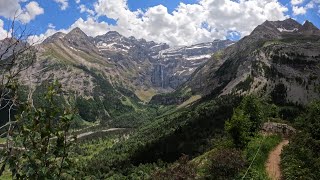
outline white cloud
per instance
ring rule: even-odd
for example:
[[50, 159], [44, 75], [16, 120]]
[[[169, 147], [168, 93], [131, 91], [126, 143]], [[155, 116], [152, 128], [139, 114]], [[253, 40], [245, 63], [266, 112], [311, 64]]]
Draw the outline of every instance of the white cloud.
[[301, 0], [291, 0], [293, 15], [303, 15], [307, 13], [309, 11], [307, 10], [314, 9], [316, 11], [318, 11], [319, 16], [320, 14], [320, 0], [307, 0], [309, 1]]
[[[48, 37], [56, 33], [57, 31], [55, 29], [51, 29], [49, 28], [45, 33], [38, 35], [33, 35], [28, 37], [28, 42], [31, 44], [37, 44], [42, 42]], [[63, 31], [65, 30], [60, 30]]]
[[23, 8], [20, 6], [19, 2], [23, 2], [20, 0], [0, 0], [0, 16], [10, 19], [15, 18], [13, 17], [18, 16], [17, 19], [21, 21], [23, 23], [27, 23], [36, 18], [36, 16], [37, 16], [44, 13], [44, 9], [40, 7], [38, 3], [34, 1], [33, 1], [29, 3]]
[[292, 8], [294, 16], [295, 15], [302, 15], [306, 14], [307, 10], [307, 8], [303, 7], [293, 6]]
[[64, 32], [68, 32], [77, 27], [78, 27], [86, 33], [86, 34], [94, 37], [95, 36], [101, 35], [111, 30], [111, 26], [104, 22], [99, 23], [95, 21], [96, 20], [91, 17], [90, 17], [86, 20], [81, 19], [83, 18], [79, 18], [68, 30], [64, 30]]
[[104, 22], [99, 23], [95, 21], [92, 17], [88, 17], [88, 18], [86, 21], [81, 18], [80, 18], [73, 24], [67, 29], [64, 29], [56, 30], [52, 27], [48, 29], [45, 33], [38, 35], [34, 35], [29, 37], [28, 39], [29, 43], [35, 44], [40, 43], [50, 36], [58, 32], [68, 33], [69, 32], [73, 29], [77, 27], [78, 27], [83, 30], [86, 34], [93, 36], [96, 36], [101, 35], [111, 30], [111, 26]]
[[75, 0], [75, 1], [78, 5], [81, 1], [79, 0]]
[[0, 0], [0, 16], [2, 16], [9, 19], [9, 18], [13, 18], [15, 14], [17, 11], [21, 11], [21, 7], [18, 0]]
[[23, 9], [21, 13], [18, 17], [19, 20], [23, 23], [27, 23], [34, 19], [35, 19], [35, 17], [39, 15], [44, 13], [44, 9], [40, 7], [38, 3], [34, 1], [31, 2], [26, 5], [24, 11]]
[[60, 9], [62, 10], [66, 10], [68, 8], [69, 4], [68, 5], [68, 0], [54, 0], [55, 2], [60, 4]]
[[0, 40], [1, 40], [7, 37], [7, 32], [4, 28], [4, 24], [2, 20], [0, 18]]
[[[194, 4], [188, 4], [180, 3], [178, 7], [170, 14], [167, 8], [162, 5], [153, 6], [144, 11], [140, 10], [132, 11], [128, 8], [127, 0], [98, 0], [94, 5], [95, 17], [90, 16], [86, 19], [80, 18], [66, 30], [61, 31], [67, 32], [76, 27], [80, 27], [87, 35], [94, 36], [104, 34], [108, 31], [113, 30], [118, 32], [126, 36], [134, 36], [137, 38], [144, 38], [148, 40], [153, 40], [157, 42], [165, 42], [174, 45], [181, 45], [192, 44], [211, 41], [215, 39], [225, 39], [229, 32], [239, 33], [242, 37], [249, 34], [256, 26], [262, 23], [266, 20], [282, 20], [286, 18], [287, 8], [279, 3], [278, 0], [240, 0], [236, 1], [232, 0], [200, 0]], [[100, 22], [96, 19], [101, 16], [105, 16], [116, 20], [116, 25], [109, 24], [105, 22]], [[79, 7], [81, 12], [86, 12], [87, 8], [84, 6]], [[42, 35], [47, 37], [49, 32]]]
[[[140, 10], [134, 11], [130, 11], [127, 4], [127, 0], [99, 0], [94, 4], [95, 10], [98, 16], [105, 16], [117, 20], [117, 26], [110, 28], [128, 36], [132, 35], [139, 38], [145, 38], [149, 40], [153, 40], [178, 45], [187, 44], [191, 44], [199, 42], [210, 41], [214, 39], [223, 39], [230, 30], [240, 32], [242, 36], [249, 34], [256, 26], [267, 20], [277, 20], [286, 19], [284, 14], [288, 9], [282, 5], [276, 0], [242, 0], [238, 1], [226, 0], [201, 0], [196, 4], [187, 4], [181, 3], [172, 13], [168, 13], [167, 8], [161, 5], [151, 7], [144, 12]], [[208, 27], [203, 27], [204, 22]]]
[[291, 0], [291, 4], [294, 5], [302, 4], [304, 1], [305, 0]]
[[79, 7], [80, 11], [80, 13], [84, 13], [84, 12], [88, 13], [88, 14], [93, 16], [95, 13], [93, 10], [87, 8], [85, 5], [81, 4]]
[[49, 29], [55, 29], [55, 26], [51, 23], [49, 23], [48, 26]]

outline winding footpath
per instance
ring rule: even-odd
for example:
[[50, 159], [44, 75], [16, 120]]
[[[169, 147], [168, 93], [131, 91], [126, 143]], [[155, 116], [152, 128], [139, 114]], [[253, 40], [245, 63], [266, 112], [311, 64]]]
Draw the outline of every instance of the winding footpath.
[[283, 141], [279, 143], [275, 149], [270, 152], [267, 162], [265, 166], [266, 167], [266, 171], [271, 180], [281, 180], [281, 167], [280, 169], [281, 154], [283, 147], [289, 144], [289, 141], [285, 139]]

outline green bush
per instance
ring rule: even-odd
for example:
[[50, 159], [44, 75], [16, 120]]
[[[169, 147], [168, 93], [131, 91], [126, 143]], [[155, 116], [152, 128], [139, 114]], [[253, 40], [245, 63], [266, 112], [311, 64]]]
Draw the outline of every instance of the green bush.
[[320, 148], [320, 102], [311, 103], [306, 109], [306, 112], [296, 119], [296, 125], [301, 129], [291, 140], [289, 146], [285, 147], [282, 154], [281, 166], [282, 166], [284, 178], [287, 179], [318, 179], [320, 176], [320, 156], [319, 152]]
[[[249, 163], [253, 162], [251, 167], [248, 172], [245, 179], [254, 179], [269, 180], [269, 178], [265, 170], [265, 165], [268, 158], [269, 154], [281, 141], [281, 137], [276, 135], [271, 136], [267, 136], [265, 137], [261, 135], [259, 135], [255, 137], [250, 141], [245, 149], [245, 152], [248, 163]], [[259, 153], [256, 155], [257, 151]]]
[[249, 141], [251, 137], [253, 137], [260, 128], [261, 124], [264, 120], [264, 114], [262, 110], [262, 105], [260, 101], [257, 97], [251, 96], [246, 96], [242, 101], [240, 105], [235, 109], [233, 114], [230, 120], [226, 121], [225, 126], [225, 130], [230, 134], [233, 139], [235, 146], [239, 148], [244, 148]]
[[246, 161], [241, 151], [236, 149], [220, 149], [208, 160], [212, 163], [210, 163], [208, 169], [210, 175], [209, 178], [213, 180], [228, 180], [235, 179], [235, 178], [239, 173], [241, 171], [246, 167]]
[[153, 174], [151, 179], [156, 180], [178, 180], [183, 179], [188, 180], [192, 180], [196, 178], [196, 171], [195, 166], [191, 163], [189, 163], [189, 159], [188, 156], [184, 155], [183, 155], [176, 163], [164, 170], [159, 170], [157, 171]]

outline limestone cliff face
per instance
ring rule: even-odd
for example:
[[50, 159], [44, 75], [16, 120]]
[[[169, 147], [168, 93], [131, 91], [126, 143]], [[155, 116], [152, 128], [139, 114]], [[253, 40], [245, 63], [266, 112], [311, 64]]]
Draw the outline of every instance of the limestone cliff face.
[[193, 94], [219, 96], [229, 94], [248, 94], [255, 93], [264, 96], [269, 96], [276, 102], [281, 104], [288, 103], [292, 103], [305, 104], [316, 99], [320, 99], [320, 41], [319, 30], [314, 26], [308, 22], [303, 26], [291, 19], [287, 19], [289, 20], [272, 22], [268, 21], [256, 28], [249, 36], [245, 37], [235, 44], [229, 47], [221, 53], [216, 53], [203, 67], [196, 71], [192, 77], [180, 90], [191, 89]]
[[158, 55], [152, 57], [157, 60], [153, 67], [153, 71], [152, 82], [154, 86], [163, 88], [168, 89], [176, 89], [180, 85], [187, 81], [190, 77], [193, 72], [199, 67], [208, 61], [214, 53], [227, 47], [235, 43], [229, 40], [216, 40], [212, 42], [198, 44], [190, 46], [176, 47], [166, 49], [159, 52]]

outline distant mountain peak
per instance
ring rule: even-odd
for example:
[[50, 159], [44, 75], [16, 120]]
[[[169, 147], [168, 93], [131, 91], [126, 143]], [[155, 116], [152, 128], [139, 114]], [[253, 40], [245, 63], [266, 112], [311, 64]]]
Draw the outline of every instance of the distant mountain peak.
[[75, 28], [68, 33], [67, 36], [70, 36], [75, 35], [81, 37], [87, 37], [87, 35], [78, 27]]
[[262, 39], [266, 38], [269, 39], [276, 38], [280, 37], [283, 33], [296, 33], [302, 26], [302, 25], [293, 19], [289, 18], [282, 21], [266, 21], [262, 24], [258, 26], [254, 30], [251, 35], [255, 35], [255, 39]]
[[306, 22], [305, 20], [305, 22], [301, 28], [299, 28], [299, 32], [305, 35], [320, 35], [320, 31], [314, 24], [307, 20]]
[[313, 30], [319, 30], [313, 23], [307, 20], [306, 20], [302, 27], [310, 30], [312, 29]]
[[50, 36], [43, 41], [44, 44], [51, 43], [60, 39], [64, 38], [66, 34], [61, 32], [58, 32], [56, 33], [51, 36]]
[[119, 32], [115, 31], [111, 31], [107, 32], [104, 36], [106, 36], [112, 38], [118, 38], [123, 37]]
[[110, 35], [116, 35], [121, 36], [119, 32], [115, 31], [109, 31], [105, 34]]

